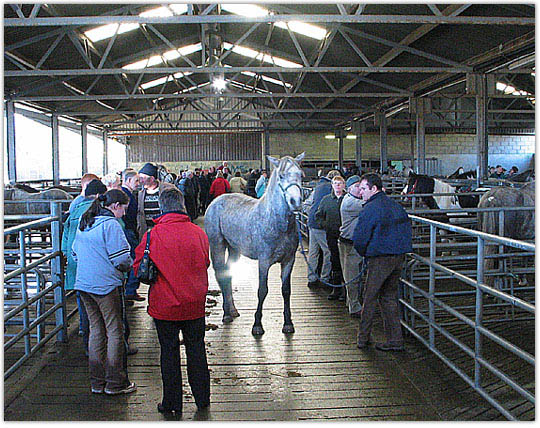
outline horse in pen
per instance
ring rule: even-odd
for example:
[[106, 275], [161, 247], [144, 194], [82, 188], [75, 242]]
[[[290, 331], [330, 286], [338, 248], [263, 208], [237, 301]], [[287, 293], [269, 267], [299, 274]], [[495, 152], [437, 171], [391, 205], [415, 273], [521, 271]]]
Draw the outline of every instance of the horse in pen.
[[[484, 232], [495, 235], [499, 235], [501, 230], [503, 236], [519, 240], [535, 240], [535, 210], [524, 210], [522, 211], [508, 211], [504, 213], [504, 225], [499, 224], [499, 211], [482, 212], [478, 214], [478, 229]], [[506, 187], [497, 187], [490, 190], [484, 194], [480, 200], [479, 208], [518, 207], [535, 207], [535, 181], [531, 181], [520, 188]], [[497, 252], [497, 244], [486, 245], [485, 255], [488, 256]], [[490, 258], [486, 258], [484, 268], [486, 272], [495, 267], [496, 262]], [[498, 279], [494, 281], [490, 279], [487, 284], [492, 284], [498, 289], [502, 288], [502, 282]]]
[[[262, 314], [263, 304], [268, 292], [267, 278], [270, 266], [278, 262], [281, 264], [282, 293], [284, 304], [284, 318], [283, 333], [294, 333], [294, 328], [291, 318], [290, 304], [291, 284], [291, 274], [295, 259], [295, 254], [299, 241], [298, 232], [294, 212], [301, 208], [302, 198], [301, 179], [303, 172], [298, 163], [305, 157], [303, 153], [295, 158], [288, 156], [278, 159], [267, 156], [274, 167], [263, 196], [259, 199], [238, 193], [232, 193], [221, 195], [212, 202], [207, 209], [205, 217], [205, 229], [209, 238], [211, 257], [217, 280], [223, 295], [223, 322], [230, 322], [239, 315], [234, 303], [232, 292], [232, 278], [229, 266], [237, 260], [241, 254], [249, 258], [258, 260], [259, 279], [258, 302], [252, 334], [256, 336], [264, 334], [262, 323]], [[229, 254], [225, 262], [226, 249]]]

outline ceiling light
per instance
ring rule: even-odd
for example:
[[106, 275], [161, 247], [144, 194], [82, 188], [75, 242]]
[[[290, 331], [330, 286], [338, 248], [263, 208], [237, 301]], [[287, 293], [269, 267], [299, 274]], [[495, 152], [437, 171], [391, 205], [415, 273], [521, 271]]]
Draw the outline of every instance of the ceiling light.
[[325, 135], [325, 139], [335, 139], [335, 135]]
[[226, 82], [224, 78], [220, 76], [221, 77], [215, 77], [212, 82], [212, 86], [214, 87], [217, 92], [222, 92], [226, 87]]

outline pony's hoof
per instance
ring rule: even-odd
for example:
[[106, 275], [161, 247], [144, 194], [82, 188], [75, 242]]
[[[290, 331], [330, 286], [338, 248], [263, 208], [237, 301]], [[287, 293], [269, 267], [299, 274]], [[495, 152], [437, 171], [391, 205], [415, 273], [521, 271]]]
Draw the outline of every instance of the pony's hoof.
[[284, 325], [282, 329], [282, 332], [286, 334], [294, 333], [295, 331], [294, 326], [291, 324], [287, 325]]
[[223, 318], [223, 323], [231, 323], [233, 321], [233, 317], [230, 315], [224, 315]]
[[253, 326], [252, 331], [252, 335], [255, 336], [262, 336], [264, 333], [264, 328], [263, 330], [262, 326]]

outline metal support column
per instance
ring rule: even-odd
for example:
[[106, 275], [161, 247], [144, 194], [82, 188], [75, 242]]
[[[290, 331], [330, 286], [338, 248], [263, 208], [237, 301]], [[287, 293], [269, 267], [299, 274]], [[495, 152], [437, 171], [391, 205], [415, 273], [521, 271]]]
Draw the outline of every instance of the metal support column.
[[108, 173], [108, 133], [105, 129], [103, 132], [103, 175], [109, 174]]
[[60, 167], [59, 160], [59, 129], [58, 114], [52, 114], [51, 122], [52, 130], [52, 165], [53, 183], [57, 186], [60, 182], [60, 173], [59, 169]]
[[387, 169], [387, 120], [385, 112], [381, 111], [375, 112], [375, 125], [379, 125], [380, 135], [380, 174], [384, 173]]
[[362, 157], [362, 134], [365, 129], [365, 123], [356, 121], [352, 125], [352, 131], [356, 137], [355, 142], [355, 164], [360, 172], [363, 165], [361, 165]]
[[88, 124], [85, 122], [83, 122], [81, 127], [82, 161], [82, 175], [86, 174], [88, 171]]
[[11, 184], [15, 183], [17, 179], [16, 168], [16, 154], [15, 131], [15, 123], [14, 116], [15, 110], [13, 101], [7, 101], [6, 104], [6, 112], [7, 118], [6, 122], [7, 132], [7, 159], [8, 177]]
[[340, 129], [336, 131], [335, 136], [338, 140], [338, 169], [343, 172], [343, 153], [345, 133], [344, 130]]
[[263, 133], [262, 146], [262, 168], [268, 170], [266, 171], [270, 172], [270, 167], [269, 162], [267, 157], [270, 153], [270, 133], [268, 129], [265, 129]]
[[487, 124], [488, 120], [487, 116], [488, 112], [487, 82], [486, 75], [476, 75], [476, 120], [477, 142], [477, 164], [479, 167], [479, 176], [483, 179], [487, 178], [488, 170], [488, 131]]
[[430, 109], [430, 100], [423, 98], [414, 98], [410, 100], [410, 112], [416, 114], [416, 159], [414, 167], [415, 171], [420, 174], [426, 174], [426, 156], [425, 133], [425, 115]]

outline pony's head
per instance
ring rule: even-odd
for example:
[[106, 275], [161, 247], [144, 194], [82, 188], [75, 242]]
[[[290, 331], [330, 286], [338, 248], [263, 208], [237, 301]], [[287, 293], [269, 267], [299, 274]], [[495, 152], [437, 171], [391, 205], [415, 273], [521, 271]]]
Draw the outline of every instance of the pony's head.
[[286, 202], [291, 210], [294, 211], [300, 210], [302, 205], [302, 196], [301, 179], [304, 174], [299, 164], [299, 162], [305, 157], [305, 152], [294, 158], [285, 155], [281, 160], [270, 156], [266, 156], [274, 167], [274, 169], [268, 187], [271, 187], [274, 182], [279, 189], [278, 191], [282, 192]]

